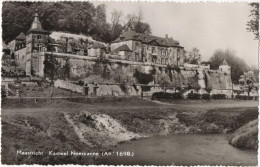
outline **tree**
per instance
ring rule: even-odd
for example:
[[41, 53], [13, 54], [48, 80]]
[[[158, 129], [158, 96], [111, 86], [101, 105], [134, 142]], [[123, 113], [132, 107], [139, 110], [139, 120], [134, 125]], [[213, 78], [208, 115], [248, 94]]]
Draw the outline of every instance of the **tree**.
[[111, 25], [111, 29], [112, 39], [115, 39], [120, 35], [122, 27], [120, 23], [121, 19], [123, 14], [122, 11], [117, 10], [113, 10], [113, 12], [111, 14], [111, 20], [112, 24]]
[[254, 76], [254, 77], [257, 83], [259, 80], [259, 71], [258, 67], [253, 66], [248, 69], [253, 72]]
[[254, 36], [255, 34], [255, 39], [258, 40], [259, 38], [259, 3], [250, 3], [249, 5], [252, 7], [251, 12], [252, 13], [248, 16], [251, 18], [250, 21], [247, 22], [247, 31], [252, 32], [253, 32]]
[[224, 50], [219, 49], [215, 51], [213, 55], [209, 60], [211, 68], [212, 69], [217, 70], [223, 61], [225, 59], [228, 64], [231, 68], [231, 76], [232, 82], [237, 83], [240, 78], [241, 75], [249, 69], [247, 65], [244, 60], [241, 59], [236, 56], [234, 51], [228, 49]]
[[135, 31], [140, 32], [151, 32], [150, 25], [142, 22], [143, 16], [141, 9], [138, 14], [126, 15], [130, 18], [125, 18], [127, 23], [122, 23], [123, 16], [123, 12], [119, 10], [114, 10], [111, 14], [111, 24], [106, 21], [106, 7], [103, 3], [95, 7], [91, 2], [22, 2], [14, 2], [10, 1], [3, 3], [2, 14], [2, 19], [3, 39], [5, 42], [9, 42], [22, 32], [26, 33], [29, 30], [33, 20], [33, 16], [37, 8], [38, 12], [43, 28], [48, 31], [61, 31], [80, 34], [80, 33], [91, 36], [96, 40], [102, 41], [108, 43], [116, 39], [120, 34], [125, 26], [129, 24], [134, 25]]
[[3, 40], [8, 42], [17, 36], [21, 32], [27, 32], [29, 29], [33, 20], [33, 16], [37, 7], [41, 23], [44, 29], [50, 31], [62, 31], [74, 33], [81, 33], [86, 35], [90, 35], [100, 40], [108, 42], [107, 39], [111, 40], [110, 36], [110, 32], [109, 25], [106, 21], [106, 14], [105, 5], [101, 4], [96, 7], [90, 2], [4, 2], [3, 5], [2, 19], [3, 35]]
[[239, 83], [242, 89], [248, 93], [248, 97], [249, 96], [251, 91], [255, 88], [256, 88], [255, 85], [256, 81], [254, 77], [254, 72], [252, 71], [247, 71], [249, 72], [244, 72], [244, 74], [240, 76]]
[[141, 33], [146, 33], [150, 34], [151, 32], [151, 28], [149, 24], [148, 23], [144, 23], [143, 21], [144, 17], [143, 16], [143, 12], [140, 8], [137, 14], [133, 13], [132, 14], [128, 14], [126, 18], [127, 20], [127, 22], [124, 27], [125, 30], [129, 30], [129, 29], [136, 32]]
[[194, 47], [193, 49], [192, 47], [192, 51], [189, 53], [188, 54], [185, 61], [189, 62], [191, 64], [199, 64], [199, 63], [201, 59], [201, 54], [199, 53], [199, 49], [198, 49]]

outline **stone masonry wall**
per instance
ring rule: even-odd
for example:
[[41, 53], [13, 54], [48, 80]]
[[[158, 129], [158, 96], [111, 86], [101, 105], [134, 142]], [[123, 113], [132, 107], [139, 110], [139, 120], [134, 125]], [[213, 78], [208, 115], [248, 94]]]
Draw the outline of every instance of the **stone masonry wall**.
[[[230, 75], [220, 71], [204, 70], [185, 69], [184, 67], [180, 68], [171, 68], [164, 65], [154, 65], [147, 63], [136, 62], [126, 61], [106, 60], [102, 61], [97, 58], [82, 56], [74, 55], [54, 54], [52, 56], [54, 60], [55, 68], [45, 67], [44, 72], [45, 77], [50, 78], [52, 73], [54, 80], [58, 79], [74, 81], [84, 81], [84, 83], [95, 84], [105, 83], [131, 85], [135, 84], [156, 85], [165, 85], [169, 87], [185, 87], [200, 88], [223, 89], [231, 89], [231, 79]], [[52, 68], [53, 72], [50, 71]]]

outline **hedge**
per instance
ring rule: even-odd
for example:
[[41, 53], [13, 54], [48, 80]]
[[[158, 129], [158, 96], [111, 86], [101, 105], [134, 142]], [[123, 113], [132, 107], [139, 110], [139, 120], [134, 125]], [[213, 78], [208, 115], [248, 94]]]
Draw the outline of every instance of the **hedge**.
[[213, 94], [212, 97], [212, 99], [226, 99], [226, 95], [224, 94]]
[[253, 100], [254, 98], [254, 96], [240, 95], [236, 95], [236, 99], [247, 100]]
[[193, 99], [191, 100], [200, 99], [201, 98], [201, 94], [195, 93], [189, 93], [187, 97], [189, 98], [187, 99]]
[[152, 100], [155, 99], [172, 99], [177, 100], [178, 99], [182, 99], [182, 94], [180, 93], [170, 93], [160, 92], [156, 92], [152, 94]]
[[205, 93], [203, 94], [202, 95], [202, 99], [210, 99], [210, 94]]

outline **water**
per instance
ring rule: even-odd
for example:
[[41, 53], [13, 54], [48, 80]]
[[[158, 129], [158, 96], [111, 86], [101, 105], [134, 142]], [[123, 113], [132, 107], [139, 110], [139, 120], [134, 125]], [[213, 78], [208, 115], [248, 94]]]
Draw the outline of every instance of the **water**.
[[253, 150], [244, 150], [238, 149], [228, 144], [227, 136], [223, 135], [206, 135], [191, 134], [187, 135], [178, 135], [156, 136], [149, 138], [133, 141], [121, 144], [114, 148], [113, 147], [113, 152], [127, 151], [134, 152], [134, 157], [118, 156], [114, 156], [102, 157], [99, 161], [100, 164], [115, 165], [122, 165], [120, 164], [129, 165], [257, 165], [257, 151]]

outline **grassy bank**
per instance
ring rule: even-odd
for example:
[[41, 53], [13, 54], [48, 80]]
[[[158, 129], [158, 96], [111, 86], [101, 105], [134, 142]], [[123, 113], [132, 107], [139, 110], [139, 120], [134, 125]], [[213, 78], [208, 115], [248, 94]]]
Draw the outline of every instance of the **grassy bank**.
[[229, 143], [234, 146], [241, 148], [245, 148], [256, 149], [258, 148], [258, 119], [251, 121], [235, 131], [230, 137], [229, 139]]
[[2, 101], [2, 163], [7, 164], [92, 164], [96, 162], [94, 156], [22, 156], [16, 154], [16, 150], [40, 150], [48, 153], [48, 151], [59, 151], [98, 152], [106, 149], [118, 143], [146, 136], [151, 136], [157, 134], [180, 133], [227, 133], [232, 132], [252, 120], [256, 119], [258, 114], [257, 103], [247, 102], [226, 101], [196, 102], [192, 103], [184, 101], [169, 105], [156, 103], [151, 101], [135, 98], [118, 98], [79, 99], [72, 99], [72, 101], [64, 99], [46, 100], [48, 99], [39, 99], [36, 104], [34, 99], [25, 99], [21, 102], [14, 99], [6, 99]]

